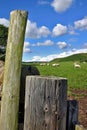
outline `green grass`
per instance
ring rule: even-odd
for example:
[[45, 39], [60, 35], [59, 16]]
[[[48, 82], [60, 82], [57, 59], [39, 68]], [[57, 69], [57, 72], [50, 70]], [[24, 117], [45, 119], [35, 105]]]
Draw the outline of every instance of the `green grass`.
[[63, 58], [58, 58], [51, 61], [54, 62], [65, 62], [63, 61], [67, 62], [65, 61], [71, 61], [76, 62], [77, 61], [82, 62], [86, 61], [87, 63], [87, 53], [79, 53], [81, 54], [76, 54]]
[[[49, 66], [45, 65], [46, 66], [40, 66], [40, 63], [26, 63], [29, 64], [36, 66], [40, 73], [40, 75], [45, 76], [55, 76], [60, 77], [67, 78], [68, 82], [68, 88], [79, 89], [83, 89], [87, 90], [87, 62], [84, 64], [83, 62], [87, 60], [87, 54], [79, 54], [71, 56], [70, 56], [66, 58], [56, 59], [55, 59], [52, 61], [51, 61]], [[74, 68], [74, 65], [73, 65], [75, 61], [79, 63], [81, 66], [81, 68]], [[53, 68], [52, 63], [59, 63], [60, 65], [61, 66], [54, 67]]]
[[72, 88], [87, 89], [87, 64], [82, 64], [81, 62], [81, 68], [74, 68], [73, 63], [74, 62], [61, 62], [59, 67], [52, 67], [51, 65], [49, 66], [42, 66], [38, 65], [36, 66], [40, 72], [41, 75], [46, 76], [54, 76], [67, 78], [68, 82], [68, 87]]

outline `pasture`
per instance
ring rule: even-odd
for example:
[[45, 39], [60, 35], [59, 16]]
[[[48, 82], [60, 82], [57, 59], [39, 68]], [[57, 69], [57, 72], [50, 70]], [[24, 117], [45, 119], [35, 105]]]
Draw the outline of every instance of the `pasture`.
[[54, 76], [67, 78], [68, 82], [68, 90], [69, 88], [76, 89], [85, 89], [86, 91], [87, 87], [87, 63], [84, 64], [82, 61], [80, 64], [81, 68], [75, 68], [74, 66], [74, 62], [72, 61], [64, 61], [63, 63], [63, 61], [59, 63], [61, 65], [59, 66], [52, 66], [52, 63], [54, 62], [50, 62], [49, 65], [49, 66], [45, 64], [44, 66], [41, 66], [40, 63], [26, 63], [32, 65], [33, 67], [33, 65], [39, 70], [40, 74], [40, 75], [45, 76]]
[[[41, 76], [55, 76], [60, 77], [67, 78], [68, 82], [67, 83], [68, 89], [67, 93], [68, 91], [68, 97], [66, 98], [73, 100], [71, 99], [76, 99], [78, 101], [79, 105], [79, 121], [86, 129], [87, 127], [87, 54], [78, 54], [76, 55], [75, 55], [65, 58], [60, 59], [56, 59], [48, 63], [50, 64], [48, 66], [46, 62], [43, 66], [39, 65], [42, 64], [38, 62], [30, 63], [24, 63], [22, 64], [32, 65], [30, 66], [35, 66], [39, 71]], [[75, 68], [74, 65], [75, 62], [79, 64], [80, 66], [80, 68]], [[55, 63], [60, 65], [58, 66], [52, 66], [52, 64], [56, 64]]]

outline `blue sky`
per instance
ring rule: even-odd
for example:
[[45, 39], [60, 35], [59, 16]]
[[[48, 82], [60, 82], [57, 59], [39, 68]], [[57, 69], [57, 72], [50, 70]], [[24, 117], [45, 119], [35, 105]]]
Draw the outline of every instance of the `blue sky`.
[[87, 51], [87, 0], [29, 0], [22, 1], [20, 0], [11, 1], [13, 0], [6, 1], [8, 0], [1, 0], [0, 9], [0, 24], [2, 24], [5, 26], [9, 27], [10, 13], [11, 11], [16, 10], [24, 10], [28, 11], [28, 17], [26, 29], [24, 45], [23, 52], [23, 61], [49, 61], [55, 58], [63, 57], [71, 55], [77, 53], [86, 53]]

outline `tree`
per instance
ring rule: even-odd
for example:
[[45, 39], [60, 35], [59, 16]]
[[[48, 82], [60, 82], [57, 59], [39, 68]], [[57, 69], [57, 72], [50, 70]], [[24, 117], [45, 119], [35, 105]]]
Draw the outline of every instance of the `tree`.
[[6, 46], [7, 44], [8, 31], [8, 28], [2, 25], [0, 25], [0, 45], [2, 46]]
[[5, 55], [7, 43], [8, 32], [8, 28], [2, 25], [0, 25], [0, 60], [4, 60], [5, 59]]

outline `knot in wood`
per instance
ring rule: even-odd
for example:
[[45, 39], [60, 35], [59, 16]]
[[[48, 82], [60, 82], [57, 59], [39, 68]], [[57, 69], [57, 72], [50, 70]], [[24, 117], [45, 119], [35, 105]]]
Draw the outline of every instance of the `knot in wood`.
[[47, 112], [49, 111], [49, 108], [47, 104], [46, 104], [44, 108], [44, 111]]

